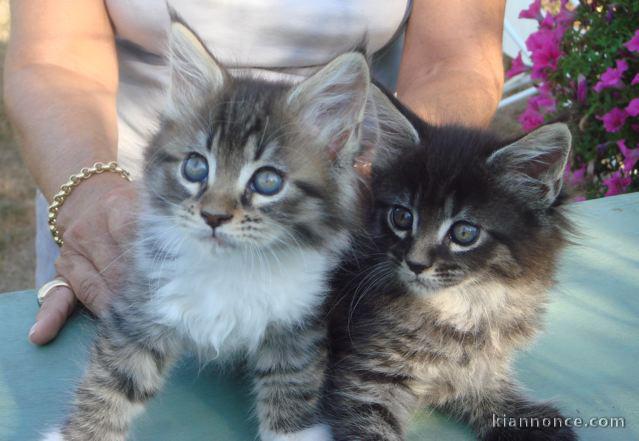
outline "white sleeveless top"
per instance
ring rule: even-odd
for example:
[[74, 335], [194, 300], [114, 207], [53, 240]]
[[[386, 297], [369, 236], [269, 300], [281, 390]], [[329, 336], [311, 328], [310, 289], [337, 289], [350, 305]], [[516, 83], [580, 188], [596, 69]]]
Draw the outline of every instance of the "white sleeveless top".
[[[411, 0], [168, 0], [172, 8], [199, 34], [203, 41], [220, 62], [231, 69], [245, 69], [258, 70], [262, 76], [287, 77], [291, 79], [301, 79], [335, 56], [356, 46], [366, 37], [369, 53], [392, 52], [379, 50], [388, 45], [400, 31], [410, 11]], [[116, 33], [120, 78], [117, 107], [118, 113], [118, 159], [122, 166], [131, 171], [134, 177], [139, 176], [143, 148], [157, 126], [157, 116], [163, 104], [168, 72], [163, 60], [170, 21], [165, 0], [105, 0]], [[46, 200], [39, 194], [37, 204], [37, 222], [36, 251], [37, 256], [36, 287], [54, 277], [53, 262], [58, 252], [57, 247], [51, 239], [46, 222]], [[399, 54], [394, 54], [392, 64], [398, 64]]]
[[[171, 5], [188, 24], [196, 31], [216, 57], [225, 65], [236, 66], [274, 68], [311, 66], [326, 63], [326, 59], [349, 49], [366, 35], [373, 53], [377, 51], [391, 39], [404, 20], [409, 6], [409, 0], [172, 0]], [[107, 0], [106, 4], [118, 37], [133, 42], [149, 52], [159, 54], [163, 49], [169, 22], [167, 9], [163, 0]]]
[[[237, 69], [259, 71], [262, 77], [287, 77], [293, 80], [301, 79], [337, 55], [351, 49], [366, 37], [369, 52], [375, 53], [391, 41], [401, 27], [407, 16], [410, 4], [409, 0], [172, 0], [171, 5], [178, 13], [199, 35], [218, 60], [232, 71]], [[170, 20], [165, 2], [161, 0], [107, 0], [106, 4], [118, 38], [118, 55], [120, 66], [120, 86], [118, 100], [119, 126], [119, 161], [136, 176], [139, 168], [141, 153], [151, 134], [156, 128], [157, 114], [162, 104], [168, 72], [161, 55], [165, 47]]]

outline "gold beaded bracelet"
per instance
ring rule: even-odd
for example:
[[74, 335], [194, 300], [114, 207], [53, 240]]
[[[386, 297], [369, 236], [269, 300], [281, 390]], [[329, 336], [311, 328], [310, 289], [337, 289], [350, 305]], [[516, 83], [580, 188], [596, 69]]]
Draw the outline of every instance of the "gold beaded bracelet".
[[119, 174], [128, 181], [131, 181], [130, 174], [119, 166], [115, 160], [107, 163], [96, 162], [91, 168], [82, 168], [78, 174], [71, 175], [68, 181], [61, 185], [59, 193], [54, 194], [53, 201], [48, 208], [48, 224], [54, 240], [58, 246], [63, 246], [62, 234], [57, 226], [57, 218], [59, 210], [62, 206], [66, 199], [79, 184], [94, 175], [101, 174], [105, 172], [111, 172]]

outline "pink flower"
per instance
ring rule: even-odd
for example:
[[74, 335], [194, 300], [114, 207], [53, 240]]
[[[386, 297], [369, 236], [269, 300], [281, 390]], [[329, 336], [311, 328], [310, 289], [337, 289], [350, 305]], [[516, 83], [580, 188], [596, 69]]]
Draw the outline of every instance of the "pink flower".
[[533, 65], [531, 74], [531, 78], [536, 79], [546, 79], [546, 70], [549, 69], [553, 70], [556, 69], [558, 60], [561, 54], [560, 49], [556, 46], [547, 45], [543, 49], [533, 52], [531, 55], [531, 60], [533, 61]]
[[558, 28], [554, 29], [540, 28], [538, 31], [530, 35], [526, 41], [526, 46], [531, 53], [531, 59], [533, 63], [531, 75], [532, 79], [545, 79], [547, 69], [555, 69], [559, 58], [561, 54], [560, 45], [564, 30]]
[[538, 21], [541, 17], [541, 0], [534, 0], [527, 9], [521, 11], [518, 18], [538, 19]]
[[519, 116], [518, 120], [525, 131], [529, 131], [538, 127], [544, 123], [544, 119], [543, 114], [550, 112], [554, 112], [556, 109], [556, 101], [548, 83], [543, 83], [537, 86], [538, 94], [532, 97], [528, 100], [526, 110]]
[[579, 73], [577, 81], [577, 101], [582, 104], [586, 103], [587, 95], [587, 91], [588, 91], [586, 79], [584, 75]]
[[626, 189], [631, 183], [631, 178], [623, 176], [620, 171], [617, 171], [607, 178], [602, 180], [603, 184], [607, 187], [607, 192], [606, 190], [605, 196], [611, 196], [623, 193]]
[[531, 52], [542, 50], [547, 46], [552, 45], [556, 45], [558, 42], [555, 35], [553, 31], [548, 29], [539, 29], [539, 30], [529, 35], [525, 42], [527, 49]]
[[535, 110], [540, 111], [545, 109], [553, 113], [556, 109], [556, 102], [554, 98], [551, 93], [547, 83], [545, 83], [538, 87], [538, 95], [531, 97], [528, 102], [528, 106]]
[[573, 171], [571, 180], [574, 185], [578, 185], [584, 182], [586, 170], [586, 166], [585, 165], [580, 168], [574, 171]]
[[633, 117], [639, 115], [639, 98], [633, 98], [629, 103], [625, 110], [627, 114]]
[[639, 30], [638, 28], [635, 32], [635, 33], [631, 39], [623, 45], [630, 51], [633, 52], [639, 52]]
[[506, 73], [506, 78], [511, 78], [519, 74], [524, 72], [529, 68], [525, 65], [522, 60], [522, 56], [521, 51], [516, 58], [512, 60], [510, 69]]
[[637, 74], [636, 74], [634, 78], [632, 80], [630, 84], [633, 85], [639, 84], [639, 73]]
[[609, 68], [602, 74], [601, 74], [599, 82], [594, 86], [594, 90], [598, 93], [604, 89], [613, 87], [618, 88], [623, 87], [622, 77], [624, 72], [628, 69], [628, 63], [624, 60], [616, 60], [616, 68]]
[[570, 168], [570, 164], [568, 163], [565, 170], [564, 175], [564, 179], [572, 185], [575, 186], [582, 184], [585, 178], [586, 168], [586, 164], [577, 169], [573, 171]]
[[579, 195], [572, 198], [572, 202], [581, 202], [586, 201], [586, 197], [582, 195]]
[[518, 119], [524, 131], [530, 131], [540, 126], [544, 123], [544, 118], [538, 111], [534, 109], [529, 106], [519, 117]]
[[566, 28], [573, 20], [575, 15], [574, 11], [572, 11], [566, 8], [567, 2], [562, 1], [561, 8], [559, 12], [555, 17], [555, 21], [558, 26]]
[[627, 172], [633, 169], [633, 168], [639, 159], [639, 148], [636, 147], [633, 149], [628, 148], [625, 143], [625, 139], [622, 139], [617, 142], [617, 145], [624, 158], [624, 170]]
[[543, 27], [549, 29], [553, 29], [555, 26], [555, 20], [552, 14], [548, 13], [547, 12], [545, 16], [543, 19], [540, 24], [540, 27]]
[[624, 124], [628, 116], [625, 110], [615, 107], [607, 113], [602, 116], [597, 116], [597, 119], [603, 121], [605, 128], [607, 132], [615, 132], [619, 131]]

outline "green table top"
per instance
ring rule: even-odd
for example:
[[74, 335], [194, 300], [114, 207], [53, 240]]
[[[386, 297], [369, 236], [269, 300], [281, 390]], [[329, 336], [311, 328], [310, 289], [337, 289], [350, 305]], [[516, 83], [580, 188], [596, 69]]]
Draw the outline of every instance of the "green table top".
[[[536, 398], [554, 400], [567, 416], [589, 419], [595, 417], [624, 417], [625, 428], [580, 428], [578, 432], [582, 440], [639, 440], [639, 434], [639, 284], [639, 193], [574, 204], [573, 213], [581, 225], [582, 239], [563, 256], [559, 280], [548, 314], [546, 331], [529, 350], [519, 355], [516, 366], [520, 379]], [[74, 385], [81, 375], [94, 330], [92, 319], [77, 313], [53, 344], [43, 347], [32, 346], [26, 338], [37, 309], [33, 291], [0, 294], [0, 441], [36, 441], [39, 434], [63, 418]], [[212, 367], [199, 368], [193, 360], [185, 359], [173, 372], [167, 386], [136, 421], [131, 439], [141, 441], [214, 439], [224, 441], [255, 440], [256, 426], [246, 379], [241, 374], [221, 373]], [[441, 441], [473, 439], [470, 430], [437, 413], [425, 411], [415, 417], [409, 437], [410, 441], [433, 440]]]

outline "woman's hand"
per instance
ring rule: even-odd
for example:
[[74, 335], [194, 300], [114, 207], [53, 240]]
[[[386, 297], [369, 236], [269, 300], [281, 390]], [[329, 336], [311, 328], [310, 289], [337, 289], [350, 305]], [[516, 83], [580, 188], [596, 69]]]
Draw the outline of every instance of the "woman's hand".
[[46, 296], [29, 334], [29, 339], [36, 344], [45, 344], [52, 340], [58, 333], [73, 310], [77, 299], [98, 316], [105, 310], [121, 283], [128, 258], [137, 206], [135, 185], [112, 173], [105, 173], [90, 178], [78, 186], [61, 207], [58, 222], [63, 232], [64, 244], [61, 248], [61, 253], [56, 262], [56, 268], [60, 276], [68, 282], [72, 289], [63, 286], [52, 289]]

